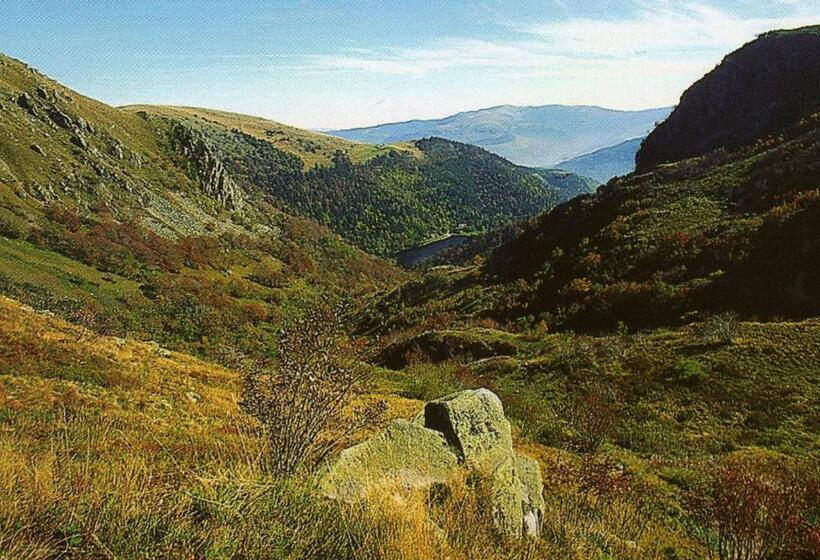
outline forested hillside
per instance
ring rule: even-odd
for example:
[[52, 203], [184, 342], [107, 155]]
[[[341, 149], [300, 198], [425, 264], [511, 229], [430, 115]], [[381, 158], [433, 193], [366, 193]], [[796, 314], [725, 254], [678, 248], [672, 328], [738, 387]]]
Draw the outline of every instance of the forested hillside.
[[[765, 135], [732, 150], [721, 148], [697, 157], [663, 165], [610, 182], [594, 195], [580, 197], [543, 214], [514, 239], [496, 249], [485, 264], [471, 269], [434, 274], [423, 280], [416, 280], [387, 298], [385, 321], [400, 322], [395, 306], [409, 305], [406, 314], [465, 313], [507, 321], [544, 322], [552, 328], [611, 329], [622, 323], [635, 328], [683, 323], [700, 312], [734, 311], [751, 318], [806, 317], [820, 313], [820, 254], [819, 207], [820, 190], [820, 116], [807, 108], [775, 135]], [[778, 45], [771, 42], [776, 35], [767, 35], [727, 58], [723, 64], [732, 69], [737, 58], [753, 62]], [[720, 90], [727, 69], [719, 67], [689, 90]], [[735, 95], [737, 105], [750, 102], [744, 95], [758, 99], [766, 88], [760, 84]], [[815, 28], [783, 34], [792, 41], [816, 41]], [[724, 130], [722, 121], [701, 122], [702, 138]], [[686, 94], [676, 113], [684, 116], [702, 101]], [[776, 67], [757, 78], [764, 83], [777, 71]]]
[[[367, 251], [384, 256], [392, 256], [400, 250], [459, 228], [472, 232], [482, 232], [499, 225], [528, 217], [578, 194], [590, 191], [597, 184], [574, 174], [522, 168], [476, 147], [435, 138], [430, 138], [392, 147], [377, 148], [326, 137], [336, 149], [329, 151], [315, 140], [315, 153], [304, 142], [298, 147], [308, 150], [307, 156], [281, 144], [275, 122], [260, 131], [260, 121], [239, 115], [214, 114], [198, 109], [177, 109], [135, 107], [128, 109], [176, 123], [172, 128], [173, 142], [179, 146], [192, 131], [219, 156], [232, 179], [246, 187], [266, 193], [287, 212], [308, 216], [329, 227]], [[315, 159], [315, 166], [306, 164]]]

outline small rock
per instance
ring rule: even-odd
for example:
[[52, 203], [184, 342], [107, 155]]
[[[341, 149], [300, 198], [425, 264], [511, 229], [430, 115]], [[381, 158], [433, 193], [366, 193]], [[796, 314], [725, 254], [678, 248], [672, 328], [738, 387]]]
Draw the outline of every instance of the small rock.
[[87, 149], [88, 145], [87, 142], [84, 137], [76, 134], [71, 136], [71, 142], [78, 147], [79, 147], [83, 149]]
[[193, 391], [188, 391], [187, 393], [186, 391], [186, 396], [190, 402], [195, 403], [193, 404], [199, 403], [202, 399], [201, 395]]

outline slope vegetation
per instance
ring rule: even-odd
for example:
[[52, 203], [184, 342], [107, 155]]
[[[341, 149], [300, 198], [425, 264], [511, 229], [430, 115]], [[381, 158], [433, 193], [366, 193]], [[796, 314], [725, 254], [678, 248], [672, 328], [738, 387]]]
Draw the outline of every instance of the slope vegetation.
[[581, 192], [588, 192], [595, 183], [572, 174], [522, 168], [476, 147], [435, 138], [420, 140], [397, 146], [379, 147], [303, 132], [293, 135], [282, 132], [281, 125], [255, 118], [196, 109], [131, 107], [130, 110], [170, 124], [175, 143], [183, 143], [192, 132], [217, 154], [231, 179], [245, 188], [265, 193], [285, 211], [310, 217], [329, 227], [369, 252], [390, 257], [400, 250], [452, 231], [462, 224], [474, 232], [482, 232], [501, 224], [531, 216]]

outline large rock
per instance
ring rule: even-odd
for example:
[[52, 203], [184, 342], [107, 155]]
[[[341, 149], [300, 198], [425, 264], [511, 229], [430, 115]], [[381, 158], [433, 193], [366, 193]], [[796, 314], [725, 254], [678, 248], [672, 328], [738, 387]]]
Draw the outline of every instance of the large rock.
[[521, 483], [522, 497], [523, 533], [528, 536], [539, 536], [545, 507], [545, 502], [543, 496], [543, 485], [539, 463], [536, 460], [516, 454], [516, 473]]
[[464, 391], [427, 403], [413, 423], [398, 419], [368, 441], [346, 450], [322, 473], [319, 484], [325, 494], [333, 498], [350, 500], [366, 496], [371, 488], [428, 488], [435, 484], [448, 484], [457, 477], [460, 469], [466, 469], [483, 481], [495, 525], [499, 532], [509, 537], [538, 536], [544, 511], [543, 487], [539, 465], [535, 460], [518, 455], [513, 451], [510, 424], [504, 415], [501, 400], [487, 388]]
[[406, 489], [429, 486], [434, 483], [446, 483], [458, 467], [458, 459], [441, 434], [404, 420], [395, 420], [376, 436], [365, 442], [345, 450], [320, 479], [320, 486], [327, 495], [334, 498], [349, 499], [364, 495], [368, 488], [377, 485], [395, 484]]
[[442, 433], [458, 455], [461, 461], [476, 466], [482, 465], [490, 468], [512, 453], [511, 425], [504, 415], [502, 402], [497, 395], [486, 388], [459, 392], [427, 403], [424, 408], [424, 427]]

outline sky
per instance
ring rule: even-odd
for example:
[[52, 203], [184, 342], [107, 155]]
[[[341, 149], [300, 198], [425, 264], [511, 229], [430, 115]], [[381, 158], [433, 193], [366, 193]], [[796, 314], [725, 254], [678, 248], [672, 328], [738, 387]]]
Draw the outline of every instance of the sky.
[[0, 51], [24, 61], [79, 92], [114, 105], [145, 103], [201, 106], [258, 115], [297, 126], [319, 129], [343, 128], [446, 115], [496, 105], [587, 104], [619, 109], [638, 109], [675, 105], [684, 89], [714, 67], [727, 54], [766, 30], [820, 23], [820, 0], [598, 1], [572, 0], [405, 0], [283, 1], [239, 0], [223, 1], [1, 0], [0, 5]]

